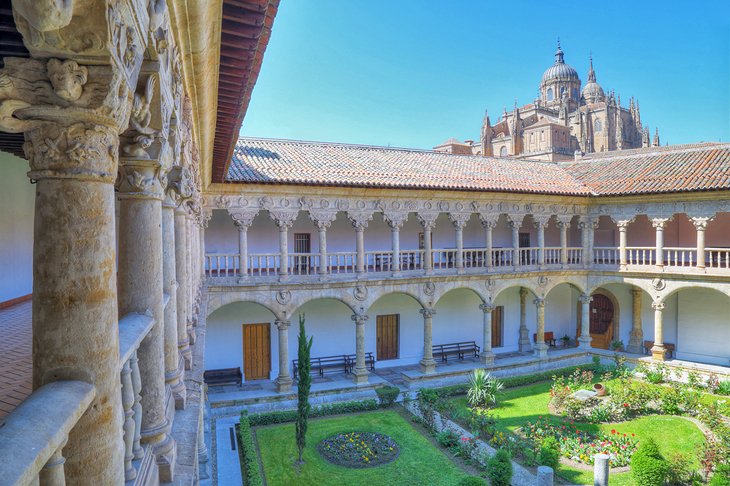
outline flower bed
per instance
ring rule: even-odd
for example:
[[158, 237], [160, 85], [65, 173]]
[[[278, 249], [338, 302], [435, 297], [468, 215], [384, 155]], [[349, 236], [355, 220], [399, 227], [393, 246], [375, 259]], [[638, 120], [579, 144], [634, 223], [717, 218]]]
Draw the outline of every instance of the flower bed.
[[527, 438], [540, 443], [547, 437], [554, 437], [559, 441], [560, 452], [562, 456], [580, 463], [593, 465], [593, 455], [601, 453], [610, 455], [610, 467], [619, 467], [628, 466], [632, 455], [636, 450], [638, 443], [634, 438], [634, 434], [629, 435], [617, 433], [615, 429], [611, 430], [611, 434], [601, 433], [596, 435], [581, 430], [574, 426], [572, 422], [565, 421], [560, 425], [556, 425], [541, 417], [535, 423], [527, 422], [521, 430]]
[[353, 468], [363, 468], [376, 466], [392, 462], [398, 457], [399, 449], [395, 441], [386, 435], [368, 432], [352, 432], [344, 434], [340, 433], [322, 440], [317, 447], [318, 452], [327, 460], [338, 465]]

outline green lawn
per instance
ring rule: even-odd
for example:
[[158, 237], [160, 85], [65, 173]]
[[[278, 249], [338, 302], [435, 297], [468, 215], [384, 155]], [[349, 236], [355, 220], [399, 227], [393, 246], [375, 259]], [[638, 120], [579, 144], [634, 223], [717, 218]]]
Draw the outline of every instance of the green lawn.
[[[257, 428], [256, 433], [267, 483], [269, 486], [288, 485], [330, 485], [334, 486], [349, 485], [410, 485], [417, 484], [440, 485], [455, 485], [468, 474], [458, 467], [443, 452], [433, 445], [395, 411], [380, 411], [340, 417], [310, 420], [304, 457], [305, 462], [299, 471], [294, 465], [297, 455], [294, 431], [294, 424]], [[323, 439], [338, 432], [365, 431], [387, 434], [399, 444], [401, 454], [393, 463], [366, 469], [352, 469], [334, 465], [322, 458], [316, 450], [316, 445]]]
[[[672, 416], [647, 416], [616, 424], [576, 424], [580, 429], [595, 433], [601, 430], [609, 433], [614, 428], [620, 433], [635, 434], [639, 440], [650, 437], [654, 438], [663, 454], [667, 456], [675, 452], [682, 452], [693, 456], [705, 441], [703, 433], [692, 423], [684, 418]], [[512, 432], [528, 421], [535, 421], [541, 416], [557, 423], [562, 423], [562, 417], [550, 415], [548, 411], [548, 404], [550, 400], [549, 392], [552, 382], [544, 382], [519, 388], [506, 389], [500, 398], [499, 405], [493, 412], [498, 419], [497, 429], [504, 432]], [[562, 465], [557, 473], [567, 481], [576, 484], [593, 484], [593, 471], [585, 471]], [[629, 473], [611, 475], [611, 485], [635, 485]], [[457, 406], [466, 408], [468, 405], [465, 396], [453, 399]]]

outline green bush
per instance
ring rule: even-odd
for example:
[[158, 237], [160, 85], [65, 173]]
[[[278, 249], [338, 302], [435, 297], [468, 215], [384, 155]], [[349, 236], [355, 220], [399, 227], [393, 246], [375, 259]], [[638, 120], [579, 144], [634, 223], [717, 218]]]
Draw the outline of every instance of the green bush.
[[730, 464], [719, 464], [715, 469], [715, 471], [709, 483], [710, 486], [730, 486]]
[[[342, 402], [320, 405], [311, 409], [309, 417], [320, 417], [339, 414], [355, 413], [360, 412], [376, 410], [378, 407], [378, 402], [372, 398], [368, 400]], [[280, 411], [249, 415], [250, 426], [259, 426], [292, 422], [296, 420], [297, 410], [286, 410]]]
[[730, 395], [730, 380], [723, 380], [725, 381], [720, 381], [715, 389], [714, 393], [722, 395]]
[[477, 476], [468, 476], [459, 481], [458, 486], [486, 486], [487, 484], [485, 480]]
[[556, 471], [559, 465], [560, 453], [559, 446], [556, 438], [552, 436], [548, 436], [543, 441], [538, 454], [538, 463], [541, 465], [550, 467]]
[[630, 466], [632, 476], [636, 483], [643, 486], [663, 486], [669, 472], [669, 465], [659, 451], [658, 447], [653, 439], [650, 438], [641, 442], [637, 450], [632, 457]]
[[395, 401], [400, 393], [400, 389], [394, 386], [384, 386], [379, 388], [375, 389], [376, 394], [377, 394], [380, 406], [384, 408], [390, 407]]
[[503, 449], [498, 449], [496, 453], [487, 461], [487, 469], [486, 473], [490, 486], [509, 486], [512, 478], [513, 472], [511, 460], [509, 453]]
[[238, 436], [241, 458], [241, 466], [244, 483], [251, 486], [259, 486], [263, 485], [263, 480], [260, 471], [250, 422], [248, 417], [243, 413], [239, 423]]
[[450, 429], [445, 430], [437, 433], [436, 438], [440, 445], [448, 449], [457, 446], [459, 443], [459, 436], [454, 431]]
[[503, 384], [498, 380], [494, 378], [482, 368], [476, 368], [470, 377], [469, 382], [469, 387], [467, 393], [467, 400], [472, 407], [486, 407], [497, 403], [497, 397], [503, 388]]
[[667, 484], [670, 486], [679, 486], [699, 484], [703, 481], [698, 471], [693, 466], [691, 456], [680, 453], [674, 453], [669, 459], [669, 469], [667, 477]]

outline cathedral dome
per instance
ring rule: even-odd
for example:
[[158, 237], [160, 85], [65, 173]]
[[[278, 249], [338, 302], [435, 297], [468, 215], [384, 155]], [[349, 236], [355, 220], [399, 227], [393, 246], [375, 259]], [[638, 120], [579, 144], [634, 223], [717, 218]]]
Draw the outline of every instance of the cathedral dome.
[[545, 71], [542, 77], [542, 84], [554, 79], [561, 79], [580, 80], [577, 71], [572, 66], [565, 64], [563, 51], [562, 51], [559, 43], [555, 56], [555, 63]]

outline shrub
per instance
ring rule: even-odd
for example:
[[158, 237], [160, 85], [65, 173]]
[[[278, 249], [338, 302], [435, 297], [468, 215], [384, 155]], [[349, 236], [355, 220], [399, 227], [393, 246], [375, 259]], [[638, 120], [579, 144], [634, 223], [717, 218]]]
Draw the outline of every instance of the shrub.
[[631, 473], [636, 483], [645, 486], [663, 486], [669, 471], [669, 465], [660, 453], [658, 447], [652, 438], [641, 442], [637, 450], [631, 458]]
[[613, 419], [613, 414], [611, 408], [606, 405], [600, 404], [592, 409], [590, 413], [590, 421], [594, 423], [600, 423], [609, 422]]
[[708, 377], [706, 384], [706, 388], [712, 393], [716, 393], [716, 391], [719, 385], [720, 381], [718, 375], [714, 373], [711, 373]]
[[687, 374], [687, 384], [691, 387], [697, 389], [702, 388], [702, 381], [699, 374], [695, 371], [689, 371]]
[[[339, 414], [353, 413], [376, 410], [379, 407], [377, 401], [373, 399], [358, 401], [339, 402], [330, 404], [325, 404], [312, 408], [309, 417], [320, 417]], [[296, 420], [297, 410], [286, 410], [250, 415], [249, 419], [251, 426], [259, 426], [292, 422]]]
[[242, 465], [241, 465], [244, 484], [255, 486], [259, 486], [263, 485], [263, 480], [260, 471], [250, 422], [248, 417], [243, 413], [239, 423], [238, 436]]
[[462, 479], [458, 484], [458, 486], [486, 486], [487, 484], [485, 480], [477, 476], [469, 476]]
[[485, 407], [497, 403], [497, 397], [503, 388], [503, 384], [498, 380], [492, 376], [482, 368], [478, 368], [473, 371], [469, 381], [469, 388], [467, 392], [467, 399], [472, 407]]
[[487, 462], [487, 469], [486, 474], [489, 480], [489, 484], [492, 486], [509, 486], [513, 473], [512, 465], [510, 455], [503, 449], [499, 449]]
[[485, 439], [489, 439], [495, 435], [497, 419], [486, 410], [484, 409], [472, 409], [469, 418], [469, 425], [473, 435], [480, 435]]
[[720, 381], [715, 389], [714, 393], [716, 393], [722, 395], [730, 395], [730, 380], [723, 380], [725, 381]]
[[395, 401], [400, 393], [400, 389], [394, 386], [386, 386], [375, 389], [376, 393], [377, 394], [380, 406], [384, 408], [390, 407]]
[[614, 351], [623, 351], [624, 347], [624, 344], [622, 340], [612, 340], [610, 344], [610, 349]]
[[666, 366], [660, 364], [653, 368], [647, 368], [644, 372], [646, 380], [650, 383], [655, 384], [659, 384], [664, 382], [667, 378], [667, 370]]
[[543, 441], [538, 454], [538, 464], [550, 467], [556, 471], [559, 465], [560, 452], [558, 443], [555, 437], [551, 436], [547, 436]]
[[440, 445], [448, 449], [452, 448], [457, 446], [459, 442], [459, 435], [449, 428], [443, 431], [436, 433], [436, 439]]
[[730, 486], [730, 464], [719, 464], [715, 469], [715, 471], [709, 483], [710, 486]]
[[693, 467], [691, 458], [687, 455], [679, 453], [674, 453], [669, 459], [669, 469], [667, 477], [667, 484], [670, 486], [679, 486], [690, 485], [701, 482], [701, 477], [697, 470]]

